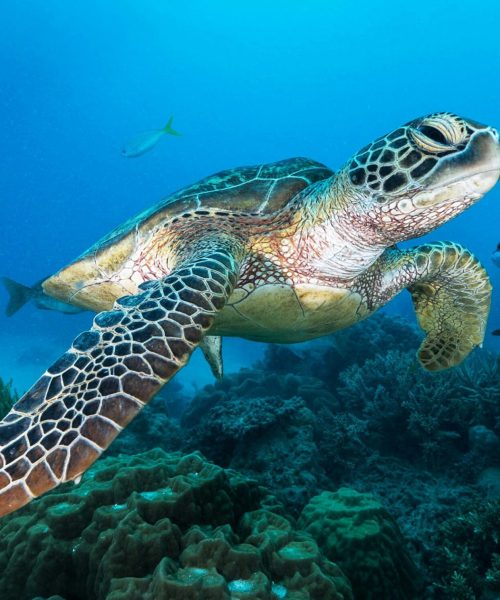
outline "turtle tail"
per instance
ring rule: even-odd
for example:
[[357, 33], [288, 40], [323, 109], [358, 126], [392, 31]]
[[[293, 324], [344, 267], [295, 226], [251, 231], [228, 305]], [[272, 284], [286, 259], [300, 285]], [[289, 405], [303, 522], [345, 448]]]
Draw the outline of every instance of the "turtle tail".
[[14, 314], [32, 298], [33, 292], [31, 288], [6, 277], [2, 277], [2, 281], [9, 295], [9, 300], [5, 312], [6, 316], [11, 316]]

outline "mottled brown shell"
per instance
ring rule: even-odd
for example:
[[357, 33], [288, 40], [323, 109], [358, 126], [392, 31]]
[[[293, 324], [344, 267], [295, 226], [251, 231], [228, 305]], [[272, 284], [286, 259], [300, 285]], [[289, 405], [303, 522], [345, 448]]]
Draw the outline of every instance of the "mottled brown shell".
[[308, 158], [297, 157], [263, 165], [240, 167], [226, 170], [216, 173], [180, 190], [164, 199], [157, 204], [117, 227], [91, 247], [85, 254], [97, 251], [118, 241], [136, 228], [145, 229], [152, 228], [160, 221], [188, 212], [205, 208], [217, 208], [263, 214], [269, 214], [283, 207], [301, 190], [313, 183], [331, 176], [333, 172], [324, 165]]
[[[45, 281], [43, 285], [46, 293], [60, 299], [79, 303], [74, 293], [84, 286], [93, 285], [93, 281], [102, 280], [103, 274], [110, 274], [117, 271], [133, 252], [137, 233], [146, 234], [167, 220], [195, 210], [214, 209], [239, 211], [262, 215], [272, 213], [284, 207], [300, 192], [309, 185], [332, 176], [333, 172], [322, 164], [307, 158], [298, 157], [264, 165], [241, 167], [219, 172], [177, 192], [111, 231], [73, 262]], [[123, 295], [123, 290], [107, 289], [109, 297]]]

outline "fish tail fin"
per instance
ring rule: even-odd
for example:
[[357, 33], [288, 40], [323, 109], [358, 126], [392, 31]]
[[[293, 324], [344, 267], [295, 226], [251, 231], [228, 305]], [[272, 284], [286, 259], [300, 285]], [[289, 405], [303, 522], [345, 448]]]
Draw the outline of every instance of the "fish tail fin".
[[11, 316], [15, 313], [30, 300], [33, 294], [32, 289], [9, 278], [3, 276], [2, 281], [9, 295], [9, 300], [5, 312], [6, 316]]
[[181, 136], [182, 134], [173, 129], [172, 125], [173, 123], [173, 116], [171, 116], [169, 120], [163, 129], [164, 132], [175, 136]]

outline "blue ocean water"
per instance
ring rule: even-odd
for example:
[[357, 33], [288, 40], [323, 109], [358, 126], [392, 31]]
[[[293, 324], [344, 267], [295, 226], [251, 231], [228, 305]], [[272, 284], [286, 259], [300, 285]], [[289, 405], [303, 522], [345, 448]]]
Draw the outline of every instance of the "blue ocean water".
[[[272, 161], [298, 155], [310, 156], [336, 169], [370, 140], [419, 115], [443, 109], [500, 127], [500, 102], [498, 25], [500, 11], [497, 1], [453, 2], [422, 0], [418, 3], [322, 1], [228, 2], [137, 0], [34, 1], [20, 0], [3, 5], [0, 42], [2, 81], [0, 92], [2, 234], [0, 244], [0, 273], [30, 285], [61, 267], [116, 225], [184, 185], [223, 168]], [[11, 377], [22, 392], [91, 320], [91, 315], [66, 316], [26, 307], [9, 319], [0, 314], [0, 376]], [[433, 240], [453, 239], [467, 246], [485, 263], [495, 286], [489, 330], [500, 326], [500, 271], [489, 258], [499, 240], [500, 188], [495, 189], [476, 206], [426, 238]], [[171, 114], [182, 137], [166, 139], [151, 152], [135, 160], [121, 157], [122, 144], [140, 131], [163, 126]], [[224, 356], [230, 370], [249, 362], [263, 350], [258, 344], [228, 339]], [[190, 385], [211, 379], [205, 365], [197, 357], [181, 377]], [[406, 293], [388, 308], [415, 319]], [[488, 334], [487, 345], [499, 349]], [[0, 305], [8, 300], [0, 289]]]

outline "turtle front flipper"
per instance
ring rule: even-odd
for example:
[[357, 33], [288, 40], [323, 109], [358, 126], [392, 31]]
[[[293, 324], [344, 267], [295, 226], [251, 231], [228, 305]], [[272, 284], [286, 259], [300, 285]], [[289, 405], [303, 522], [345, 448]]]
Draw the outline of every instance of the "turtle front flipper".
[[492, 286], [485, 270], [473, 254], [456, 243], [442, 242], [417, 246], [409, 250], [388, 249], [382, 257], [380, 265], [384, 265], [382, 276], [382, 281], [388, 282], [384, 290], [393, 295], [405, 287], [411, 293], [419, 324], [427, 334], [418, 351], [418, 357], [421, 363], [427, 370], [438, 371], [460, 364], [474, 348], [483, 342], [490, 307]]
[[239, 263], [227, 240], [224, 246], [204, 244], [205, 250], [199, 246], [196, 253], [163, 279], [141, 285], [139, 294], [118, 299], [111, 311], [98, 314], [90, 330], [79, 335], [68, 350], [13, 407], [0, 424], [0, 516], [13, 511], [63, 482], [78, 479], [137, 413], [186, 362], [212, 324], [215, 315], [223, 307], [232, 291], [238, 275]]

